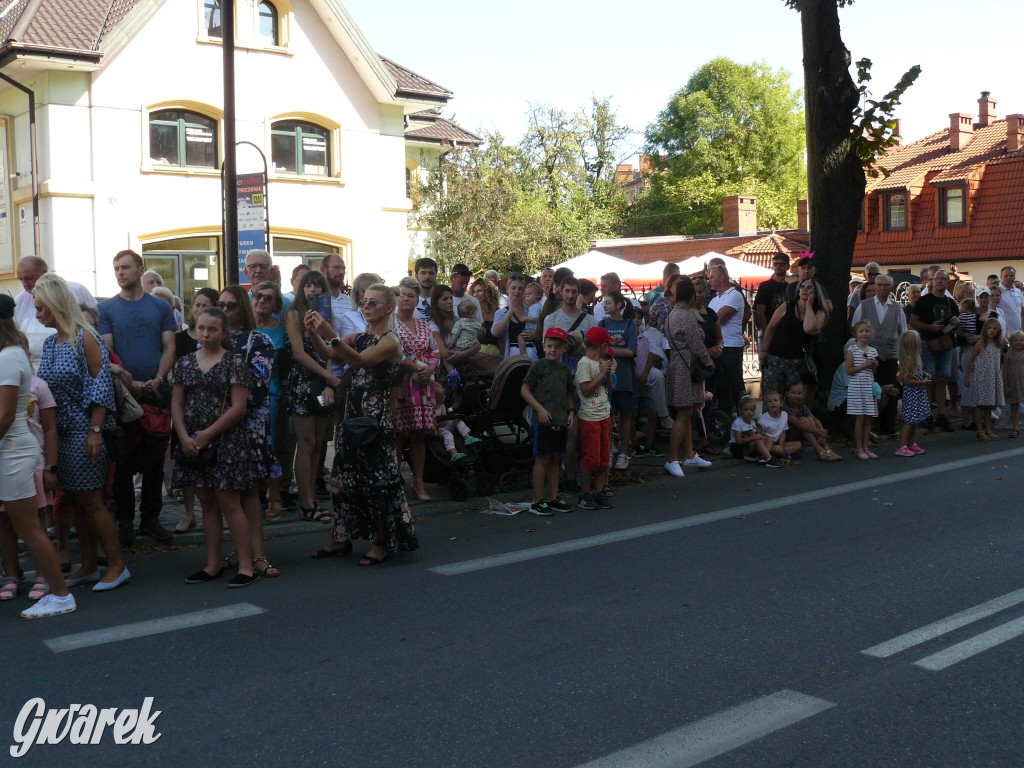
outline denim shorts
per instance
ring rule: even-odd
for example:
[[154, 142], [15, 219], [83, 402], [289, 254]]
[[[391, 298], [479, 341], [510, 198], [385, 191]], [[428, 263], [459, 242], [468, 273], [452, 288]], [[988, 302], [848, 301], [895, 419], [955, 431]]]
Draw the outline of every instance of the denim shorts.
[[953, 364], [954, 348], [939, 354], [933, 353], [928, 347], [927, 342], [922, 341], [921, 348], [922, 366], [925, 373], [942, 378], [951, 378], [953, 373]]

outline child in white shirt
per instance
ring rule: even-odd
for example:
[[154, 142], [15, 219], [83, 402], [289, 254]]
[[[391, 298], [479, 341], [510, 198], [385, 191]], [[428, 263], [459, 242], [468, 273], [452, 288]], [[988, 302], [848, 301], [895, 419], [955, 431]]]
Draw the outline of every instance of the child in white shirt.
[[783, 460], [789, 462], [791, 454], [798, 452], [801, 447], [800, 441], [792, 440], [787, 440], [788, 420], [788, 415], [782, 408], [782, 399], [779, 393], [768, 391], [765, 396], [765, 411], [758, 420], [758, 424], [762, 427], [764, 432], [771, 440], [770, 452], [772, 457], [765, 466], [775, 468], [783, 466]]
[[769, 464], [772, 459], [770, 451], [772, 440], [764, 432], [763, 427], [754, 420], [756, 409], [756, 403], [750, 396], [744, 395], [739, 401], [737, 418], [733, 422], [730, 432], [730, 452], [736, 458], [743, 458], [748, 461]]

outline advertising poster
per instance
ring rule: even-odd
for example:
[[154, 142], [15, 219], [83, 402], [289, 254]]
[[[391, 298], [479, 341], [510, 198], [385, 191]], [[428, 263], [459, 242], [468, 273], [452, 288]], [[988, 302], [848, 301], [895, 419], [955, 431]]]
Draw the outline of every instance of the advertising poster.
[[239, 278], [241, 284], [248, 284], [249, 280], [244, 271], [246, 254], [255, 249], [266, 249], [266, 200], [265, 196], [266, 184], [263, 172], [259, 173], [237, 175], [237, 196]]

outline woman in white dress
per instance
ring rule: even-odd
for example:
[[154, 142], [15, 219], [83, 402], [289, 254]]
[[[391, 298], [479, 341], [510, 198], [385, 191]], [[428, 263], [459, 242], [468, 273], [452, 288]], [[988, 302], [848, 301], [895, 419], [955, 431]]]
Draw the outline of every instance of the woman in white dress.
[[11, 296], [0, 294], [0, 496], [15, 533], [25, 542], [36, 565], [36, 572], [49, 583], [50, 592], [20, 615], [27, 619], [42, 618], [75, 611], [77, 606], [65, 583], [56, 551], [40, 525], [37, 513], [35, 470], [39, 460], [39, 445], [29, 430], [27, 409], [30, 396], [32, 369], [29, 359], [27, 339], [17, 328], [13, 320], [15, 303]]

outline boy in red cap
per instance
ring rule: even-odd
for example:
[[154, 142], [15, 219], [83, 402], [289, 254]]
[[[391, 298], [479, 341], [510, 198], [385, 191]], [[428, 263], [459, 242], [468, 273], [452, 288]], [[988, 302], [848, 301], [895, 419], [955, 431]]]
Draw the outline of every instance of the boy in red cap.
[[602, 490], [607, 482], [611, 445], [611, 422], [608, 392], [612, 385], [611, 378], [614, 362], [608, 355], [610, 336], [605, 328], [597, 326], [588, 329], [585, 335], [587, 354], [579, 362], [575, 377], [580, 404], [579, 413], [579, 424], [582, 459], [581, 492], [577, 507], [590, 510], [613, 507]]
[[[551, 326], [545, 331], [543, 347], [544, 357], [532, 363], [525, 377], [520, 395], [533, 410], [533, 451], [535, 458], [532, 476], [533, 498], [529, 511], [534, 515], [550, 516], [559, 511], [567, 512], [572, 510], [572, 504], [558, 495], [561, 454], [565, 452], [568, 430], [574, 419], [573, 387], [572, 372], [560, 359], [568, 347], [568, 336], [565, 330]], [[549, 492], [545, 496], [545, 486]]]

